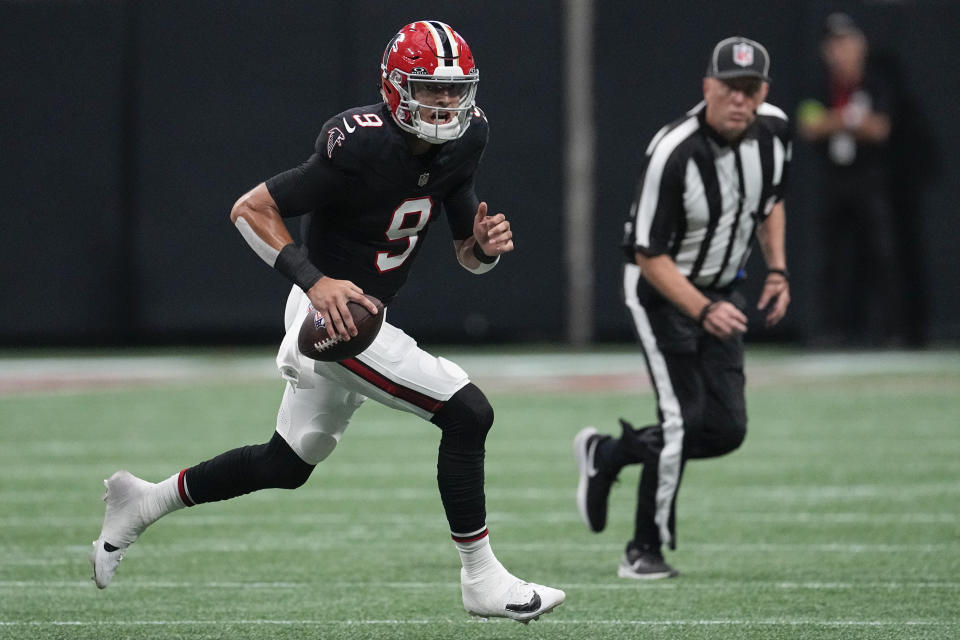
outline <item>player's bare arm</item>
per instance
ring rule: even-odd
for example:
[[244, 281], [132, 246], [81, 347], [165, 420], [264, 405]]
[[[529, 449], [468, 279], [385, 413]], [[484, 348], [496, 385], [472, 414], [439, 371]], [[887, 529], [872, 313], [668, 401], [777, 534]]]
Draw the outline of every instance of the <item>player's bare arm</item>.
[[782, 201], [776, 204], [762, 225], [758, 226], [756, 235], [766, 262], [768, 270], [763, 289], [757, 304], [757, 309], [767, 309], [765, 322], [768, 327], [777, 324], [784, 316], [790, 301], [789, 279], [787, 275], [785, 249], [785, 207]]
[[707, 332], [721, 339], [726, 339], [747, 332], [747, 317], [732, 303], [725, 301], [713, 302], [696, 288], [689, 281], [677, 268], [673, 260], [667, 255], [647, 256], [640, 252], [636, 252], [635, 262], [641, 269], [644, 278], [679, 309], [691, 317], [699, 321]]
[[231, 221], [236, 225], [255, 252], [271, 266], [275, 264], [266, 258], [272, 254], [274, 262], [281, 249], [292, 242], [292, 238], [283, 222], [276, 204], [263, 182], [240, 197], [234, 205], [230, 214]]
[[[281, 254], [294, 249], [293, 241], [281, 217], [276, 203], [263, 182], [239, 198], [231, 210], [230, 217], [252, 249], [271, 267], [278, 268], [278, 262], [283, 260]], [[315, 309], [331, 321], [326, 328], [331, 338], [339, 336], [347, 340], [358, 333], [347, 305], [349, 301], [359, 302], [373, 314], [377, 313], [376, 306], [364, 297], [362, 289], [350, 281], [321, 276], [312, 283], [300, 283]]]
[[489, 217], [487, 203], [481, 201], [474, 219], [472, 236], [462, 240], [455, 241], [455, 249], [459, 261], [465, 268], [476, 273], [480, 273], [493, 267], [501, 254], [513, 251], [514, 247], [512, 230], [509, 222], [502, 212]]

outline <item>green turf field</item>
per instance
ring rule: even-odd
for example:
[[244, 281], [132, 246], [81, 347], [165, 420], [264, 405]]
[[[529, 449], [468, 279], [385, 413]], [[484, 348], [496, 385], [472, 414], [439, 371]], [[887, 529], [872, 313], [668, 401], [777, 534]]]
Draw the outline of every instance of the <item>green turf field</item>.
[[567, 603], [532, 624], [470, 618], [459, 603], [458, 556], [449, 538], [435, 483], [436, 428], [417, 419], [369, 403], [359, 410], [340, 447], [297, 492], [270, 491], [174, 513], [150, 528], [128, 553], [109, 589], [96, 590], [86, 556], [102, 520], [102, 479], [122, 466], [153, 482], [235, 445], [265, 441], [270, 436], [282, 385], [270, 377], [270, 353], [229, 357], [87, 360], [69, 363], [0, 358], [0, 490], [0, 638], [236, 638], [408, 639], [610, 638], [849, 638], [960, 638], [960, 354], [956, 352], [816, 356], [771, 352], [748, 353], [750, 429], [745, 446], [725, 458], [689, 464], [679, 503], [679, 549], [667, 557], [682, 573], [674, 580], [638, 584], [615, 577], [618, 557], [630, 532], [637, 468], [625, 471], [612, 495], [610, 527], [600, 535], [590, 534], [576, 516], [571, 438], [585, 423], [610, 431], [620, 415], [642, 422], [652, 416], [652, 395], [643, 383], [642, 364], [623, 354], [523, 358], [469, 353], [458, 359], [488, 391], [498, 416], [487, 447], [488, 521], [496, 554], [512, 572], [567, 590]]

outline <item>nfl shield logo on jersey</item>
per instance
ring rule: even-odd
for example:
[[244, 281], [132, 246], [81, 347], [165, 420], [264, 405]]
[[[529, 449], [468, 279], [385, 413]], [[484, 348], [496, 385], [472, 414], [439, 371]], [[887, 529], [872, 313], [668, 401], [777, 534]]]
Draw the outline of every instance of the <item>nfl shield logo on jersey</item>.
[[733, 48], [733, 59], [734, 63], [742, 67], [748, 67], [752, 65], [754, 60], [754, 50], [751, 45], [744, 43], [736, 43]]
[[422, 187], [426, 185], [429, 179], [429, 174], [430, 173], [427, 172], [420, 174], [418, 181], [418, 187]]

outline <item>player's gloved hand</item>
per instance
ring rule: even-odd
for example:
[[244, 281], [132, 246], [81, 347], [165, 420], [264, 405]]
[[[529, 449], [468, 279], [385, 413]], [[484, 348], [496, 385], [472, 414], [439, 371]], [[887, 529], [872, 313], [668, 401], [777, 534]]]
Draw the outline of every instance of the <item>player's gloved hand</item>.
[[767, 275], [762, 292], [757, 304], [757, 309], [766, 309], [765, 326], [770, 327], [778, 323], [784, 316], [790, 301], [789, 280], [785, 274], [775, 271], [771, 271]]
[[324, 276], [313, 285], [306, 293], [315, 310], [328, 320], [326, 328], [328, 335], [332, 338], [339, 337], [344, 340], [348, 340], [358, 333], [351, 314], [346, 304], [351, 301], [361, 304], [373, 315], [377, 315], [377, 308], [371, 301], [364, 296], [361, 288], [348, 280], [339, 280]]
[[487, 215], [488, 207], [486, 202], [480, 202], [473, 224], [473, 234], [481, 250], [485, 255], [493, 257], [514, 250], [512, 229], [504, 214], [498, 213], [492, 216]]
[[722, 300], [709, 303], [700, 314], [700, 323], [707, 332], [721, 339], [727, 339], [745, 333], [747, 329], [747, 318], [736, 306], [727, 301]]

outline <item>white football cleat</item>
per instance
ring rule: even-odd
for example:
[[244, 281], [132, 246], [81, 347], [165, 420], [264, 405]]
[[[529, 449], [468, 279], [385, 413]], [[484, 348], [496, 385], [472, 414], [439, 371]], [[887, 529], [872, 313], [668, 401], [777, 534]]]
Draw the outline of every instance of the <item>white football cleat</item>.
[[126, 550], [139, 536], [149, 524], [141, 514], [141, 499], [147, 488], [153, 484], [137, 478], [124, 469], [115, 473], [103, 483], [107, 490], [103, 498], [106, 504], [106, 509], [100, 536], [93, 544], [90, 560], [94, 570], [93, 578], [98, 588], [103, 589], [109, 585]]
[[461, 574], [462, 599], [464, 607], [469, 614], [485, 618], [494, 617], [510, 618], [526, 624], [551, 611], [565, 601], [565, 594], [562, 590], [523, 581], [505, 571], [499, 578], [472, 583], [468, 583]]

